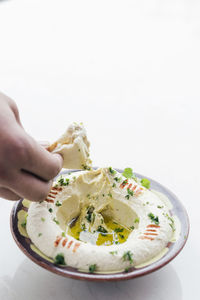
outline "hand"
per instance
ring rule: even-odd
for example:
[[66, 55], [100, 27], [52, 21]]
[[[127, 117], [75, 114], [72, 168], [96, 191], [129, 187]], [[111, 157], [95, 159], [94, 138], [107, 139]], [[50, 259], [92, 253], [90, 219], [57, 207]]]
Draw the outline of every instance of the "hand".
[[40, 201], [44, 200], [51, 188], [52, 184], [52, 179], [58, 174], [62, 167], [63, 162], [62, 157], [58, 154], [53, 154], [49, 152], [26, 133], [21, 124], [18, 110], [15, 102], [0, 92], [0, 197], [11, 200], [17, 200], [23, 197], [33, 201]]

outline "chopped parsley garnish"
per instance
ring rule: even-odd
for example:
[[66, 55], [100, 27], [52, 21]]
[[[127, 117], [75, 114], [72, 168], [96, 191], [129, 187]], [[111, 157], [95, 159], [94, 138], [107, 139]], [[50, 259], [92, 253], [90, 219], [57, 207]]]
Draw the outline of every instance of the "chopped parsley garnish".
[[65, 232], [62, 232], [61, 236], [62, 234], [62, 237], [66, 237], [66, 236]]
[[116, 183], [113, 183], [112, 187], [116, 187]]
[[52, 213], [53, 211], [53, 209], [51, 208], [49, 208], [49, 212]]
[[65, 261], [64, 256], [61, 252], [60, 254], [57, 254], [54, 260], [55, 263], [59, 265], [66, 265]]
[[128, 188], [127, 191], [129, 195], [133, 196], [134, 192]]
[[150, 181], [148, 179], [144, 178], [142, 178], [140, 182], [141, 182], [141, 185], [148, 189], [150, 188]]
[[92, 214], [94, 210], [94, 208], [95, 207], [92, 206], [88, 207], [87, 213], [85, 217], [88, 221], [89, 222], [91, 223], [92, 221]]
[[89, 271], [90, 273], [94, 273], [96, 271], [97, 265], [95, 264], [89, 266]]
[[69, 185], [69, 178], [64, 179], [62, 176], [58, 181], [58, 182], [61, 186], [65, 186]]
[[97, 231], [103, 233], [107, 233], [108, 232], [104, 227], [100, 225], [99, 227], [98, 225]]
[[86, 194], [88, 195], [85, 197], [90, 198], [90, 194]]
[[109, 191], [108, 196], [112, 198], [112, 195]]
[[53, 220], [58, 226], [59, 224], [59, 222], [54, 216]]
[[66, 178], [65, 181], [65, 185], [69, 185], [69, 180], [70, 182], [69, 178]]
[[91, 170], [91, 168], [89, 166], [82, 164], [82, 168], [85, 170]]
[[125, 186], [128, 182], [128, 180], [126, 178], [121, 184], [124, 188]]
[[130, 251], [126, 251], [128, 252], [124, 252], [123, 257], [122, 257], [124, 261], [129, 261], [131, 265], [133, 262], [133, 253]]
[[55, 205], [59, 207], [59, 206], [63, 205], [58, 201], [56, 201]]
[[86, 227], [84, 223], [82, 225], [81, 223], [81, 228], [84, 232], [86, 229]]
[[44, 222], [45, 222], [45, 218], [43, 217], [41, 217], [41, 221]]
[[129, 199], [131, 195], [132, 197], [134, 194], [134, 192], [128, 188], [127, 190], [128, 194], [124, 197], [128, 199]]
[[135, 227], [133, 226], [131, 226], [130, 229], [134, 230]]
[[134, 221], [134, 223], [139, 223], [139, 218], [136, 218]]
[[25, 219], [21, 224], [22, 227], [25, 228], [26, 228], [26, 223], [27, 223]]
[[148, 216], [151, 220], [151, 221], [157, 225], [159, 224], [159, 220], [158, 216], [154, 216], [154, 214], [153, 213], [149, 213]]
[[42, 233], [38, 233], [38, 237], [42, 236]]
[[111, 174], [113, 175], [117, 172], [113, 169], [111, 168], [113, 167], [109, 167], [108, 169]]
[[157, 208], [161, 209], [165, 206], [159, 206], [158, 204]]
[[136, 179], [136, 177], [133, 172], [132, 169], [133, 168], [125, 168], [122, 174], [123, 176], [127, 178], [131, 178]]
[[121, 178], [117, 177], [116, 177], [113, 179], [117, 182], [120, 182], [121, 180]]
[[118, 253], [118, 251], [113, 251], [109, 252], [110, 254], [114, 255]]
[[175, 231], [175, 226], [173, 218], [172, 218], [166, 213], [165, 215], [171, 223], [169, 223], [170, 227], [171, 227], [173, 232]]
[[125, 238], [124, 235], [120, 234], [118, 235], [122, 238], [120, 239], [124, 239]]
[[126, 267], [128, 268], [125, 268], [124, 272], [127, 273], [129, 272], [130, 268]]
[[122, 228], [116, 228], [113, 230], [117, 233], [123, 232], [124, 229]]
[[103, 198], [105, 195], [106, 194], [102, 194]]

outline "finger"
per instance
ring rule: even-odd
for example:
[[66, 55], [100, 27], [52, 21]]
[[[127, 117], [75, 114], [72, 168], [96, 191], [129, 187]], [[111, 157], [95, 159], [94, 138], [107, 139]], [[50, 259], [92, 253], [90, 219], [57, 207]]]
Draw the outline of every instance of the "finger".
[[50, 143], [47, 141], [38, 141], [39, 144], [46, 149], [49, 147]]
[[21, 199], [21, 197], [10, 190], [6, 188], [0, 187], [0, 197], [1, 197], [8, 200], [17, 200]]
[[18, 195], [19, 195], [23, 198], [27, 198], [28, 200], [37, 202], [42, 201], [45, 199], [49, 192], [52, 186], [52, 181], [43, 181], [33, 175], [28, 173], [24, 171], [19, 171], [13, 178], [12, 183], [9, 183], [9, 184], [8, 188]]
[[59, 173], [62, 168], [63, 163], [63, 159], [61, 155], [49, 153], [45, 148], [40, 145], [30, 137], [29, 138], [29, 145], [27, 150], [28, 152], [28, 158], [21, 167], [24, 170], [34, 174], [42, 179], [47, 181], [52, 179]]

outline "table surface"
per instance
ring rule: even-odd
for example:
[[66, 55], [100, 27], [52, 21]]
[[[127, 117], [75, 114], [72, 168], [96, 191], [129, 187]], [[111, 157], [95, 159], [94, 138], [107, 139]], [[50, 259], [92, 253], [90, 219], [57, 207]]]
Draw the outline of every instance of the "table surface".
[[9, 227], [9, 216], [13, 203], [0, 198], [0, 296], [0, 300], [67, 299], [122, 299], [126, 300], [133, 299], [166, 299], [187, 300], [192, 296], [193, 300], [199, 299], [199, 275], [198, 271], [200, 247], [199, 236], [199, 190], [200, 144], [199, 140], [200, 122], [199, 114], [200, 110], [200, 3], [196, 0], [175, 0], [113, 1], [109, 0], [91, 1], [12, 0], [0, 1], [0, 74], [1, 90], [17, 102], [24, 127], [35, 139], [52, 141], [59, 136], [72, 121], [84, 121], [91, 144], [91, 155], [95, 165], [123, 168], [130, 166], [137, 172], [157, 180], [175, 193], [188, 211], [191, 227], [189, 239], [183, 251], [169, 264], [162, 269], [146, 276], [125, 282], [109, 283], [100, 283], [84, 282], [60, 277], [41, 268], [28, 259], [18, 248], [12, 238]]

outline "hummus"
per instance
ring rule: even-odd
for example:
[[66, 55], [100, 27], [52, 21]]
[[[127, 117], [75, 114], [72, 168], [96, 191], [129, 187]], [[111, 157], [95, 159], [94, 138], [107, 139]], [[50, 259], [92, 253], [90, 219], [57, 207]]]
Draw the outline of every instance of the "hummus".
[[90, 169], [91, 165], [91, 161], [89, 157], [89, 148], [90, 144], [87, 138], [86, 131], [82, 124], [72, 123], [68, 128], [64, 134], [55, 142], [50, 146], [48, 148], [49, 151], [54, 153], [58, 153], [62, 155], [63, 157], [63, 168], [72, 169], [86, 169], [86, 170]]
[[[110, 167], [93, 170], [80, 171], [62, 176], [55, 182], [47, 198], [41, 203], [32, 202], [29, 208], [26, 227], [28, 235], [36, 247], [42, 252], [58, 264], [66, 265], [77, 268], [82, 271], [91, 272], [116, 272], [129, 269], [131, 267], [143, 264], [152, 259], [166, 248], [167, 244], [171, 240], [175, 230], [174, 221], [170, 214], [170, 209], [166, 202], [156, 193], [149, 189], [149, 182], [146, 180], [141, 181], [137, 178], [129, 174], [120, 173]], [[60, 148], [69, 146], [76, 142], [71, 142], [62, 145], [62, 141], [58, 144]], [[77, 164], [82, 164], [81, 159]]]

